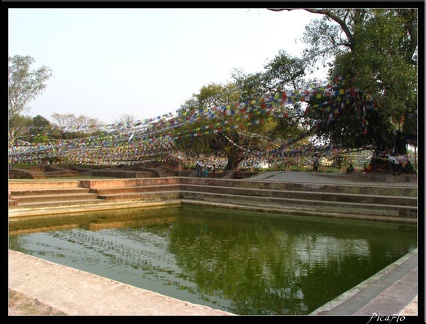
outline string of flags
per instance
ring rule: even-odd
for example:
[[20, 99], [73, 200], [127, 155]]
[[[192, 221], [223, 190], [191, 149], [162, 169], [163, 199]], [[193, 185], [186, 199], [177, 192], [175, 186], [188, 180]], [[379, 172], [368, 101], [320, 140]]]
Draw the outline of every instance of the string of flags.
[[[176, 155], [175, 140], [185, 137], [192, 136], [196, 137], [211, 134], [223, 133], [229, 130], [260, 124], [271, 118], [281, 118], [286, 119], [288, 123], [294, 123], [313, 113], [327, 113], [327, 118], [317, 124], [328, 123], [341, 113], [347, 102], [364, 95], [358, 88], [346, 88], [349, 76], [335, 78], [333, 84], [323, 82], [312, 87], [295, 91], [284, 91], [273, 95], [265, 94], [260, 98], [228, 105], [222, 105], [207, 109], [198, 110], [182, 109], [175, 113], [169, 113], [131, 123], [124, 123], [100, 125], [85, 125], [73, 127], [64, 127], [54, 126], [51, 130], [58, 129], [63, 132], [70, 132], [75, 131], [86, 132], [103, 131], [103, 135], [37, 144], [10, 145], [8, 151], [10, 160], [16, 163], [38, 163], [43, 159], [58, 157], [71, 163], [82, 163], [109, 164], [113, 161], [139, 161], [163, 154]], [[289, 150], [289, 146], [301, 138], [289, 140], [287, 144], [277, 149], [264, 152], [247, 149], [233, 142], [230, 138], [226, 137], [230, 145], [237, 146], [248, 155], [259, 156], [284, 156], [292, 154], [312, 154], [311, 150], [327, 152], [336, 150], [330, 147], [323, 148], [303, 147]], [[366, 135], [368, 123], [365, 118], [366, 112], [370, 109], [380, 109], [370, 98], [364, 96], [364, 100], [360, 102], [361, 126]], [[286, 106], [299, 102], [311, 103], [314, 99], [317, 103], [308, 105], [304, 111], [300, 109], [289, 113]], [[205, 123], [206, 119], [212, 122], [207, 124], [177, 133], [172, 131], [176, 128], [200, 122]], [[303, 137], [310, 136], [308, 131]]]

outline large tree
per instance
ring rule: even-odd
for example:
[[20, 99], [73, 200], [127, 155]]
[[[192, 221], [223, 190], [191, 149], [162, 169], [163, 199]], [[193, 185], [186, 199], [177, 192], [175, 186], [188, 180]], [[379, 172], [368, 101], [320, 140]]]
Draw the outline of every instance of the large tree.
[[190, 152], [196, 156], [204, 154], [211, 156], [225, 157], [227, 161], [226, 170], [236, 170], [242, 161], [249, 161], [259, 158], [265, 158], [265, 153], [270, 152], [279, 147], [283, 139], [300, 135], [302, 131], [296, 124], [283, 122], [283, 119], [274, 118], [274, 114], [279, 112], [273, 109], [272, 104], [264, 95], [266, 90], [264, 81], [265, 77], [263, 73], [247, 74], [240, 70], [234, 70], [231, 75], [234, 81], [226, 85], [212, 84], [202, 87], [198, 93], [193, 95], [181, 108], [179, 114], [181, 115], [179, 125], [175, 130], [175, 142], [177, 147], [186, 152]]
[[[323, 95], [310, 102], [309, 113], [306, 117], [315, 131], [316, 135], [336, 146], [351, 149], [371, 147], [375, 154], [369, 165], [373, 170], [392, 171], [390, 163], [386, 158], [392, 155], [406, 155], [408, 143], [417, 145], [417, 141], [418, 51], [418, 9], [375, 9], [371, 8], [353, 9], [321, 9], [305, 8], [304, 10], [321, 16], [306, 26], [303, 40], [308, 46], [304, 53], [304, 59], [307, 68], [311, 68], [316, 64], [330, 64], [329, 75], [335, 84], [333, 88], [323, 89]], [[404, 170], [408, 173], [414, 172], [409, 161]], [[274, 10], [293, 10], [291, 9], [270, 9]], [[328, 95], [328, 100], [323, 99]]]

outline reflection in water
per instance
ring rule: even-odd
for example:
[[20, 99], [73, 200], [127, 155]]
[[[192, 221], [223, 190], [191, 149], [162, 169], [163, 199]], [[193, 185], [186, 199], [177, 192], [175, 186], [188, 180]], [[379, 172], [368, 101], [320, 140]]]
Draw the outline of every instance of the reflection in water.
[[185, 206], [156, 209], [100, 212], [62, 217], [56, 216], [9, 221], [10, 248], [54, 262], [72, 267], [183, 300], [220, 309], [241, 315], [306, 315], [373, 275], [417, 246], [417, 226], [362, 221], [321, 218], [300, 217], [213, 208], [189, 207]]

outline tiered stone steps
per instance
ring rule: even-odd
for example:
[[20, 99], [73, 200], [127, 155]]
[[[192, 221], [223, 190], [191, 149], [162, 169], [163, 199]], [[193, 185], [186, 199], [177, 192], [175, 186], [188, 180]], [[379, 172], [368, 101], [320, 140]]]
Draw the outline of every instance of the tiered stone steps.
[[180, 192], [180, 184], [161, 184], [157, 185], [153, 184], [148, 186], [136, 186], [117, 188], [111, 188], [91, 189], [91, 191], [97, 194], [99, 199], [103, 199], [108, 202], [113, 201], [121, 201], [125, 200], [132, 201], [155, 201], [169, 199], [177, 199], [181, 197]]
[[[61, 182], [60, 183], [52, 182], [45, 183], [39, 182], [29, 185], [29, 188], [23, 188], [22, 185], [17, 188], [9, 190], [10, 195], [9, 204], [9, 208], [36, 208], [56, 206], [69, 206], [85, 204], [96, 204], [103, 201], [98, 199], [97, 193], [91, 193], [89, 188], [78, 187], [79, 182]], [[39, 186], [33, 187], [34, 184], [38, 184]]]
[[10, 199], [9, 209], [52, 207], [79, 205], [88, 207], [94, 204], [101, 205], [119, 203], [131, 203], [166, 202], [179, 200], [181, 204], [213, 205], [234, 208], [247, 208], [279, 212], [287, 212], [295, 214], [317, 215], [411, 222], [417, 222], [417, 187], [398, 186], [397, 184], [383, 185], [360, 183], [347, 184], [325, 183], [305, 183], [258, 181], [247, 179], [222, 179], [183, 177], [161, 177], [155, 178], [114, 179], [110, 180], [90, 180], [54, 182], [9, 182]]
[[97, 196], [96, 194], [90, 193], [86, 188], [82, 188], [79, 190], [74, 190], [74, 192], [63, 192], [56, 190], [46, 191], [42, 191], [35, 193], [32, 195], [14, 196], [13, 199], [19, 207], [26, 208], [45, 207], [49, 207], [53, 205], [58, 206], [66, 206], [86, 204], [96, 204], [102, 202]]
[[205, 201], [268, 208], [276, 210], [291, 210], [295, 213], [319, 213], [356, 214], [366, 216], [382, 217], [413, 218], [417, 217], [417, 189], [404, 187], [367, 185], [363, 183], [356, 183], [349, 185], [306, 183], [272, 182], [256, 182], [236, 180], [230, 180], [222, 181], [214, 179], [207, 179], [208, 185], [201, 184], [195, 179], [187, 178], [181, 185], [182, 197], [188, 204], [188, 200], [197, 201]]
[[82, 186], [91, 188], [90, 192], [97, 194], [99, 199], [101, 199], [108, 203], [109, 202], [151, 202], [181, 199], [180, 182], [183, 178], [175, 177], [157, 177], [155, 178], [141, 178], [113, 180], [89, 180], [85, 182], [82, 182]]

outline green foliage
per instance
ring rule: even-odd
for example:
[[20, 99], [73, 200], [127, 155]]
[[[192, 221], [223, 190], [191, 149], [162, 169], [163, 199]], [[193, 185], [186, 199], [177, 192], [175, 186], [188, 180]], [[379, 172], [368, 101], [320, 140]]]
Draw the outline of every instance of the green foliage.
[[[300, 60], [288, 57], [287, 53], [281, 52], [279, 56], [266, 66], [267, 73], [246, 74], [238, 70], [232, 72], [233, 83], [222, 85], [214, 83], [202, 87], [198, 94], [194, 94], [181, 108], [179, 112], [181, 116], [179, 126], [175, 130], [174, 134], [176, 147], [183, 151], [188, 152], [187, 156], [197, 156], [203, 154], [220, 157], [226, 157], [228, 161], [227, 169], [237, 169], [239, 164], [250, 157], [246, 152], [263, 152], [277, 148], [285, 140], [293, 139], [307, 131], [301, 127], [299, 121], [300, 116], [292, 113], [300, 109], [300, 103], [296, 103], [290, 107], [275, 107], [271, 111], [271, 102], [264, 100], [263, 96], [267, 93], [275, 94], [281, 90], [289, 83], [295, 89], [299, 84], [299, 79], [302, 74]], [[285, 113], [290, 113], [295, 119], [283, 118], [274, 118], [274, 114]]]
[[33, 137], [32, 143], [47, 143], [49, 142], [49, 138], [45, 135], [38, 134]]
[[36, 115], [32, 120], [30, 125], [29, 123], [29, 133], [32, 138], [31, 138], [30, 142], [35, 143], [44, 143], [49, 141], [47, 135], [51, 127], [50, 122], [46, 119], [40, 115]]
[[35, 62], [33, 58], [29, 56], [22, 56], [16, 55], [9, 58], [8, 99], [8, 120], [11, 120], [15, 115], [19, 114], [24, 110], [28, 111], [29, 109], [28, 103], [42, 93], [46, 87], [45, 83], [52, 77], [52, 72], [49, 67], [43, 66], [36, 70], [30, 71], [31, 65]]
[[12, 116], [9, 121], [8, 134], [9, 143], [14, 144], [18, 140], [29, 142], [31, 139], [31, 135], [28, 128], [32, 125], [32, 118], [29, 116], [22, 116], [19, 114], [15, 114], [17, 115]]
[[29, 141], [31, 134], [28, 129], [32, 124], [29, 117], [24, 117], [20, 115], [23, 111], [29, 111], [30, 107], [28, 105], [30, 101], [34, 99], [44, 91], [45, 87], [45, 82], [53, 75], [49, 67], [43, 66], [37, 70], [30, 71], [30, 67], [34, 63], [34, 59], [29, 56], [22, 56], [16, 55], [9, 58], [8, 83], [8, 142], [12, 145], [17, 139]]
[[[280, 94], [283, 92], [291, 90], [296, 92], [300, 88], [306, 88], [307, 85], [304, 79], [305, 69], [302, 59], [291, 56], [281, 49], [278, 54], [269, 62], [264, 66], [266, 71], [262, 81], [264, 93]], [[281, 118], [277, 118], [274, 127], [270, 131], [269, 136], [274, 139], [287, 140], [298, 138], [308, 130], [304, 127], [305, 119], [301, 113], [303, 110], [302, 103], [297, 101], [290, 105], [273, 107], [276, 114], [285, 113], [287, 117]]]
[[32, 126], [37, 127], [50, 127], [50, 122], [45, 118], [39, 115], [36, 115], [32, 120]]
[[[405, 136], [417, 134], [417, 39], [417, 13], [415, 9], [319, 9], [314, 11], [322, 15], [322, 19], [307, 27], [304, 39], [310, 46], [306, 53], [312, 56], [326, 58], [334, 55], [335, 60], [330, 72], [331, 79], [340, 76], [350, 76], [343, 85], [347, 89], [359, 89], [358, 94], [341, 96], [328, 110], [314, 109], [313, 105], [320, 103], [320, 101], [313, 102], [309, 117], [310, 124], [316, 126], [316, 134], [335, 145], [350, 148], [358, 148], [369, 145], [380, 151], [390, 151], [395, 147], [397, 130], [403, 132]], [[400, 152], [404, 153], [404, 148], [399, 148]]]

